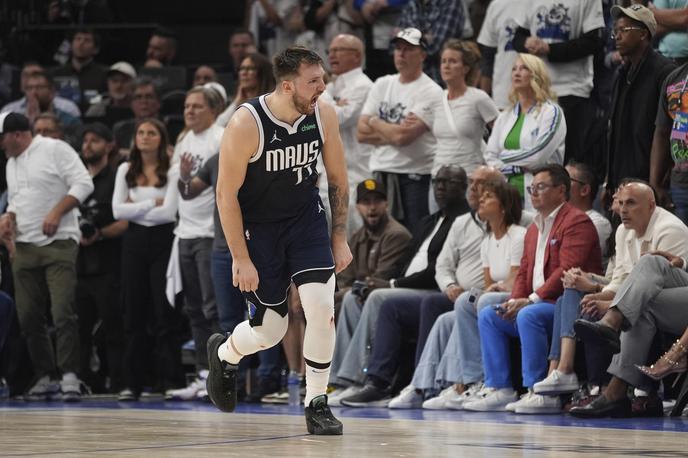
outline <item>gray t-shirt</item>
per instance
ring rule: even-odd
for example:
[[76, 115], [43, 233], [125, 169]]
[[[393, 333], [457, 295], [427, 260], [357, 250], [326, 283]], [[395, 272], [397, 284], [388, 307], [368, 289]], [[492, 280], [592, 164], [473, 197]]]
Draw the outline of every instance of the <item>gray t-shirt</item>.
[[[205, 163], [198, 172], [196, 176], [205, 183], [212, 187], [213, 191], [216, 189], [219, 165], [219, 153], [216, 153], [207, 159]], [[220, 220], [217, 205], [215, 205], [213, 217], [214, 219], [214, 230], [213, 251], [229, 251]]]

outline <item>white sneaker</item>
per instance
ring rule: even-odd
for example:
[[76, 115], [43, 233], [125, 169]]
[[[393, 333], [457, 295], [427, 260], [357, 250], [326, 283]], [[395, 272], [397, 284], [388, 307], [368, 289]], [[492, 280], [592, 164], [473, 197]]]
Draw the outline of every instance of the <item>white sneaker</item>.
[[484, 384], [481, 382], [472, 385], [463, 392], [459, 394], [456, 398], [453, 397], [446, 400], [446, 408], [453, 410], [464, 410], [464, 404], [478, 398], [474, 397], [484, 389]]
[[474, 400], [463, 403], [463, 409], [470, 411], [504, 411], [507, 404], [516, 400], [517, 394], [512, 388], [506, 388], [498, 389], [486, 387], [474, 396]]
[[536, 394], [551, 395], [566, 394], [576, 392], [579, 388], [579, 383], [576, 373], [566, 374], [555, 369], [543, 380], [534, 384], [533, 390]]
[[514, 413], [521, 414], [536, 414], [561, 413], [561, 404], [559, 396], [545, 396], [529, 391], [528, 393], [522, 396], [520, 400], [507, 406], [507, 409], [511, 408]]
[[77, 377], [75, 373], [72, 372], [63, 374], [60, 384], [60, 390], [62, 397], [62, 402], [77, 402], [81, 400], [81, 381]]
[[423, 409], [432, 410], [442, 410], [447, 409], [447, 402], [451, 399], [459, 398], [461, 395], [457, 393], [455, 387], [452, 385], [440, 392], [438, 396], [429, 399], [425, 401], [422, 405]]
[[43, 401], [56, 399], [60, 390], [60, 385], [58, 382], [51, 380], [49, 376], [45, 375], [38, 380], [29, 390], [24, 396], [25, 401]]
[[358, 393], [363, 387], [356, 385], [352, 385], [346, 388], [341, 388], [334, 391], [328, 396], [328, 400], [327, 404], [330, 406], [342, 406], [341, 399], [351, 396]]
[[395, 397], [388, 403], [388, 408], [393, 409], [414, 409], [419, 408], [424, 405], [422, 394], [418, 393], [413, 385], [408, 385]]
[[165, 400], [180, 400], [184, 401], [195, 400], [203, 397], [201, 392], [205, 391], [205, 396], [207, 396], [206, 385], [207, 373], [205, 378], [200, 375], [192, 381], [187, 387], [176, 389], [170, 389], [165, 392]]

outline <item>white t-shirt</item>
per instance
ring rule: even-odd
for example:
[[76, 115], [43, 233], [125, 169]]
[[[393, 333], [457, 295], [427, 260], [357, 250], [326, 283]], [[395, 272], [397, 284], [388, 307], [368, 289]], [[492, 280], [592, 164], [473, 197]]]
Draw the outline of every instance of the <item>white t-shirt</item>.
[[520, 265], [524, 247], [524, 240], [527, 229], [516, 224], [512, 224], [502, 238], [497, 240], [493, 232], [486, 238], [482, 241], [480, 251], [482, 267], [489, 269], [490, 276], [494, 282], [507, 280], [510, 273], [511, 267]]
[[[433, 177], [442, 165], [461, 165], [468, 175], [475, 169], [484, 163], [483, 155], [486, 145], [483, 139], [486, 124], [496, 119], [499, 113], [496, 106], [487, 93], [474, 87], [468, 87], [466, 92], [462, 96], [447, 101], [454, 121], [455, 131], [448, 120], [444, 103], [440, 103], [434, 107], [434, 122], [432, 126], [432, 131], [437, 141], [437, 147], [432, 170]], [[442, 97], [447, 98], [446, 89]]]
[[509, 105], [508, 96], [511, 85], [511, 69], [518, 53], [513, 49], [512, 41], [518, 25], [515, 19], [527, 7], [524, 0], [493, 0], [488, 7], [483, 25], [477, 40], [481, 44], [488, 47], [496, 48], [492, 79], [492, 97], [499, 109], [506, 109]]
[[249, 29], [258, 42], [262, 44], [266, 47], [266, 56], [272, 56], [282, 51], [294, 43], [298, 35], [295, 31], [288, 30], [288, 27], [294, 15], [298, 15], [299, 0], [271, 0], [269, 1], [275, 9], [278, 15], [282, 21], [282, 25], [272, 25], [267, 18], [267, 14], [259, 1], [253, 3], [249, 16]]
[[[524, 28], [530, 30], [531, 36], [539, 37], [548, 43], [560, 43], [581, 37], [585, 33], [605, 27], [601, 0], [532, 0], [517, 21]], [[593, 87], [593, 55], [570, 62], [552, 63], [545, 59], [550, 73], [553, 89], [558, 97], [567, 96], [575, 96], [588, 98]]]
[[[399, 74], [388, 75], [378, 78], [373, 85], [360, 115], [378, 116], [384, 121], [394, 124], [400, 124], [409, 113], [413, 113], [423, 121], [429, 127], [433, 125], [435, 105], [441, 104], [442, 88], [423, 72], [419, 78], [411, 82], [403, 84], [399, 81]], [[377, 171], [399, 173], [430, 174], [437, 144], [434, 135], [428, 130], [407, 146], [382, 145], [376, 148], [372, 154], [370, 162], [371, 171]]]
[[[209, 187], [196, 197], [189, 200], [179, 199], [179, 223], [174, 233], [182, 239], [188, 239], [205, 237], [212, 238], [214, 234], [214, 225], [213, 214], [215, 206], [215, 196], [213, 189]], [[192, 154], [195, 161], [192, 176], [196, 175], [208, 158], [218, 153], [224, 129], [213, 123], [209, 128], [199, 134], [189, 130], [185, 135], [176, 145], [172, 163], [178, 163], [182, 154], [187, 152]], [[173, 186], [177, 186], [176, 181]]]

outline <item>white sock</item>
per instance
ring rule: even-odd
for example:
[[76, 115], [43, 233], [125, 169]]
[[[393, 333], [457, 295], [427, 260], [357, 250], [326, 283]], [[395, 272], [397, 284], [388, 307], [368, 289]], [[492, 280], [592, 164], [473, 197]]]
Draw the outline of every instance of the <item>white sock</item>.
[[324, 369], [317, 369], [306, 365], [306, 393], [304, 403], [307, 407], [313, 398], [325, 394], [327, 390], [328, 381], [330, 372], [330, 368]]
[[225, 361], [229, 363], [234, 365], [238, 365], [243, 356], [234, 350], [230, 342], [231, 337], [218, 348], [218, 356], [221, 361]]

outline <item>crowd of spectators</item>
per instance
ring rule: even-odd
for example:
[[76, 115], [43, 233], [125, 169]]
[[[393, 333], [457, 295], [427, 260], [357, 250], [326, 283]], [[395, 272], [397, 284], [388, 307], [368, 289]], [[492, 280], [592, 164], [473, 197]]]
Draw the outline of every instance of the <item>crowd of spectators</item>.
[[[214, 200], [223, 127], [244, 102], [276, 89], [270, 55], [293, 44], [311, 47], [327, 57], [328, 83], [320, 100], [335, 107], [346, 155], [351, 199], [348, 234], [354, 262], [338, 276], [336, 342], [330, 380], [330, 405], [516, 412], [522, 414], [569, 412], [579, 417], [662, 416], [664, 400], [676, 399], [676, 414], [688, 403], [688, 385], [679, 393], [662, 384], [663, 377], [688, 370], [688, 316], [680, 305], [688, 280], [687, 104], [688, 2], [582, 0], [248, 0], [245, 24], [228, 35], [225, 64], [185, 65], [178, 56], [180, 35], [162, 26], [150, 35], [145, 54], [110, 63], [98, 61], [104, 33], [81, 24], [67, 37], [65, 59], [53, 66], [32, 57], [0, 67], [0, 136], [7, 161], [0, 228], [2, 275], [0, 302], [0, 376], [9, 380], [12, 394], [30, 400], [78, 401], [87, 391], [113, 393], [124, 403], [158, 392], [169, 400], [207, 400], [207, 339], [214, 332], [229, 331], [245, 318], [246, 303], [231, 281], [231, 259]], [[248, 401], [286, 403], [285, 374], [303, 378], [303, 311], [295, 287], [289, 292], [289, 328], [282, 345], [241, 364], [241, 392]], [[327, 179], [320, 163], [320, 194], [326, 207]]]

